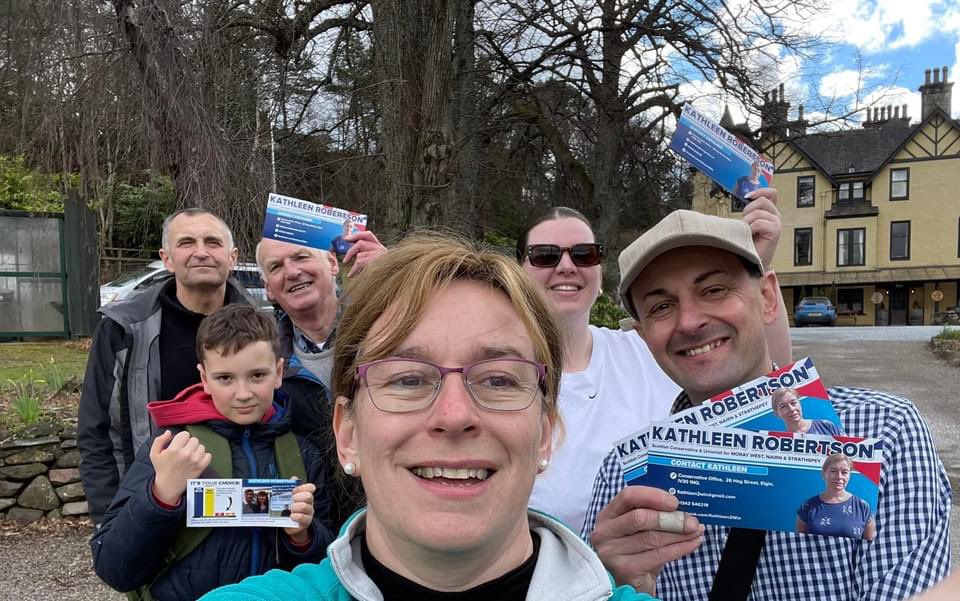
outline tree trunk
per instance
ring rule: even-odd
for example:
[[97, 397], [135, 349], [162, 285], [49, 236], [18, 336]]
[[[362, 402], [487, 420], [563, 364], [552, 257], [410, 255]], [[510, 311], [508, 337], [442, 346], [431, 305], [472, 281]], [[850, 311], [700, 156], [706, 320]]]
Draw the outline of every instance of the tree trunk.
[[398, 235], [416, 226], [434, 226], [445, 223], [452, 197], [454, 135], [451, 108], [452, 43], [458, 6], [457, 0], [378, 0], [371, 3], [374, 17], [375, 62], [380, 86], [383, 150], [386, 162], [385, 171], [387, 190], [384, 232]]
[[134, 0], [113, 0], [119, 26], [127, 40], [146, 88], [154, 105], [152, 124], [165, 168], [173, 180], [178, 206], [222, 207], [224, 191], [216, 174], [225, 172], [221, 148], [210, 125], [214, 120], [208, 115], [200, 94], [201, 83], [183, 53], [175, 25], [183, 16], [172, 12], [180, 9], [161, 0], [145, 0], [138, 7]]

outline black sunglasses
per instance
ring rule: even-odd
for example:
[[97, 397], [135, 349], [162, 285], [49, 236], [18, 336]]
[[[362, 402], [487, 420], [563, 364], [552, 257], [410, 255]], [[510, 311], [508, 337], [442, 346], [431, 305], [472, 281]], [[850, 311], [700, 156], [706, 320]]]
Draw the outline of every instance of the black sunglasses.
[[568, 247], [562, 247], [550, 244], [539, 244], [529, 245], [526, 250], [526, 256], [532, 266], [544, 268], [558, 265], [562, 257], [563, 252], [568, 252], [574, 265], [581, 267], [587, 267], [599, 265], [604, 256], [604, 249], [601, 243], [581, 243]]

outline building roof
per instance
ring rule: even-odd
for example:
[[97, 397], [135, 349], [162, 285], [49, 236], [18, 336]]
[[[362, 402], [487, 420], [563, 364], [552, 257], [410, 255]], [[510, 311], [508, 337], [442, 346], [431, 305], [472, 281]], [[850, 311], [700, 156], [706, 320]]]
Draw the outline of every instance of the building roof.
[[950, 281], [960, 279], [960, 266], [946, 266], [864, 269], [853, 271], [835, 271], [826, 273], [821, 271], [789, 273], [778, 272], [777, 277], [780, 286], [818, 286], [834, 284], [839, 285], [859, 285], [911, 281]]
[[920, 124], [910, 125], [898, 119], [892, 119], [881, 126], [806, 135], [792, 140], [795, 144], [831, 177], [841, 176], [850, 173], [873, 173], [905, 142]]

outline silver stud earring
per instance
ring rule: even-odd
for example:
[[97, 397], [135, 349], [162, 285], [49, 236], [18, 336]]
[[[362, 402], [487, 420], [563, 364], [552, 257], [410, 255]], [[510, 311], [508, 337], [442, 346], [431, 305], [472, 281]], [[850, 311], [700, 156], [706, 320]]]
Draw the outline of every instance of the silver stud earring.
[[344, 472], [349, 476], [353, 476], [356, 472], [356, 468], [355, 464], [351, 462], [348, 462], [342, 465]]
[[545, 471], [549, 465], [549, 460], [544, 458], [539, 461], [538, 468], [538, 472], [541, 473]]

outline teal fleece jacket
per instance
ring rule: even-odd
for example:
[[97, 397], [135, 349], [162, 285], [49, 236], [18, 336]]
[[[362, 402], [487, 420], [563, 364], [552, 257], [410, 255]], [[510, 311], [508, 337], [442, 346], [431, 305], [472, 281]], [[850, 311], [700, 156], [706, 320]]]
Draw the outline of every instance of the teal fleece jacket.
[[[213, 591], [202, 597], [201, 601], [378, 601], [382, 598], [372, 581], [366, 576], [360, 558], [360, 541], [365, 525], [365, 514], [361, 510], [343, 528], [340, 535], [328, 548], [328, 557], [319, 564], [302, 564], [290, 572], [275, 570]], [[527, 601], [656, 601], [651, 597], [626, 586], [617, 588], [592, 549], [563, 524], [544, 514], [529, 510], [530, 528], [540, 536], [541, 544], [536, 566], [527, 596]]]

